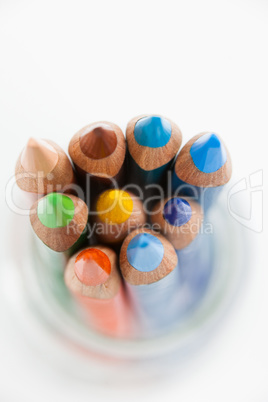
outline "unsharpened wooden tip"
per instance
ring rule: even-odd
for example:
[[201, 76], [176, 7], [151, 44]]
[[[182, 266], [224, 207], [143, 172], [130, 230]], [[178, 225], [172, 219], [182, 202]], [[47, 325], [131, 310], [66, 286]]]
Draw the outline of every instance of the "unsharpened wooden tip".
[[27, 172], [36, 174], [41, 171], [44, 176], [50, 173], [54, 169], [57, 164], [58, 160], [58, 154], [54, 148], [44, 140], [37, 140], [31, 137], [28, 142], [21, 155], [21, 164], [25, 171]]
[[117, 138], [115, 133], [112, 127], [107, 124], [97, 124], [92, 126], [91, 126], [89, 131], [84, 134], [80, 136], [80, 147], [83, 153], [88, 157], [94, 159], [102, 159], [111, 155], [114, 151], [117, 145]]
[[107, 255], [102, 251], [98, 249], [93, 248], [89, 248], [84, 250], [79, 253], [75, 260], [74, 269], [75, 274], [81, 283], [87, 286], [97, 286], [102, 284], [106, 282], [111, 272], [111, 263]]

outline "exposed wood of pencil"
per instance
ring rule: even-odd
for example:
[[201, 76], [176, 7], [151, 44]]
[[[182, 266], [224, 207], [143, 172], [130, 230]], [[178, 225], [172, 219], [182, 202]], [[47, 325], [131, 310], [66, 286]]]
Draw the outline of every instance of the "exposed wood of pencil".
[[[203, 212], [202, 208], [200, 204], [186, 197], [179, 197], [185, 200], [189, 203], [192, 210], [192, 216], [188, 222], [181, 226], [175, 226], [170, 224], [164, 219], [163, 214], [163, 209], [166, 203], [174, 197], [170, 197], [161, 201], [153, 208], [151, 218], [152, 224], [155, 225], [158, 225], [160, 230], [165, 236], [173, 245], [177, 250], [183, 249], [189, 245], [199, 233], [202, 224], [203, 218]], [[154, 226], [154, 230], [156, 227]]]
[[57, 144], [50, 140], [43, 140], [54, 148], [58, 155], [58, 160], [54, 168], [47, 174], [42, 176], [42, 172], [39, 172], [39, 175], [25, 170], [21, 162], [21, 158], [23, 151], [20, 155], [17, 161], [15, 170], [16, 180], [19, 187], [23, 190], [29, 192], [41, 194], [47, 194], [48, 192], [59, 191], [68, 191], [68, 187], [72, 185], [75, 181], [75, 177], [73, 169], [70, 160], [66, 154]]
[[73, 201], [75, 208], [74, 217], [68, 225], [64, 227], [54, 228], [50, 228], [43, 225], [39, 219], [37, 213], [38, 203], [43, 199], [41, 198], [35, 202], [30, 211], [30, 219], [33, 229], [36, 234], [47, 246], [55, 251], [60, 252], [66, 251], [75, 244], [80, 237], [84, 230], [87, 224], [88, 218], [88, 209], [86, 204], [82, 200], [75, 196], [69, 194], [65, 194]]
[[[211, 173], [205, 173], [200, 171], [195, 165], [190, 154], [191, 147], [195, 141], [206, 133], [206, 132], [194, 136], [190, 141], [188, 141], [185, 145], [180, 152], [176, 160], [174, 169], [176, 174], [178, 178], [188, 184], [200, 187], [213, 187], [220, 186], [226, 184], [230, 180], [232, 172], [232, 168], [231, 159], [228, 151], [226, 147], [225, 147], [227, 154], [227, 160], [225, 164], [219, 169], [215, 172]], [[222, 139], [221, 141], [224, 145]]]
[[181, 145], [182, 139], [182, 135], [180, 130], [177, 125], [170, 120], [164, 117], [164, 118], [170, 122], [172, 129], [171, 138], [165, 146], [157, 148], [153, 148], [139, 145], [135, 140], [134, 131], [136, 122], [142, 118], [151, 115], [141, 115], [134, 118], [128, 123], [126, 131], [126, 138], [129, 151], [132, 157], [135, 161], [142, 169], [146, 171], [150, 171], [158, 168], [166, 164], [173, 159], [176, 155]]
[[[74, 135], [70, 142], [69, 147], [69, 153], [71, 158], [76, 166], [84, 172], [102, 178], [107, 178], [114, 177], [118, 174], [123, 165], [125, 159], [126, 149], [126, 143], [125, 138], [122, 131], [116, 124], [108, 122], [102, 121], [101, 122], [93, 123], [84, 127]], [[81, 148], [80, 137], [86, 134], [93, 126], [98, 124], [102, 124], [109, 125], [113, 129], [117, 139], [117, 144], [112, 154], [104, 158], [98, 159], [94, 159], [87, 156], [83, 152]]]
[[[128, 235], [124, 241], [120, 253], [120, 267], [123, 277], [128, 284], [135, 285], [145, 285], [157, 282], [169, 274], [177, 265], [178, 261], [176, 253], [171, 243], [160, 234], [148, 229], [142, 228], [135, 230]], [[164, 256], [160, 264], [157, 268], [152, 271], [148, 272], [142, 272], [134, 268], [129, 262], [127, 256], [127, 249], [130, 242], [135, 236], [140, 233], [147, 233], [151, 234], [156, 237], [160, 240], [164, 248]]]
[[146, 214], [145, 214], [142, 202], [133, 194], [131, 192], [127, 192], [132, 199], [133, 203], [133, 209], [131, 214], [129, 218], [124, 222], [120, 224], [110, 224], [102, 221], [98, 215], [98, 214], [95, 215], [93, 220], [97, 227], [100, 228], [102, 233], [96, 233], [98, 240], [105, 243], [120, 243], [127, 235], [130, 231], [143, 226], [146, 222]]

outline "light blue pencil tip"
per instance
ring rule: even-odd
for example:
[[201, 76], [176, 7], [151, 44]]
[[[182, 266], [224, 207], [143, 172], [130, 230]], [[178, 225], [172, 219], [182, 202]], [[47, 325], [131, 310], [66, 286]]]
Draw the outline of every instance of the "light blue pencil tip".
[[190, 153], [194, 163], [197, 168], [202, 172], [207, 173], [211, 173], [215, 172], [221, 168], [225, 164], [227, 160], [227, 156], [226, 149], [217, 135], [213, 133], [209, 133], [202, 136], [194, 142], [190, 149]]
[[134, 130], [134, 135], [136, 140], [139, 145], [153, 148], [157, 148], [165, 146], [169, 142], [171, 135], [172, 129], [171, 124], [168, 120], [158, 116], [149, 116], [140, 119], [136, 123]]
[[129, 263], [136, 269], [142, 272], [148, 272], [152, 271], [157, 268], [160, 264], [163, 258], [164, 254], [164, 248], [162, 242], [158, 238], [154, 236], [149, 233], [140, 233], [133, 238], [129, 243], [127, 250], [127, 258]]

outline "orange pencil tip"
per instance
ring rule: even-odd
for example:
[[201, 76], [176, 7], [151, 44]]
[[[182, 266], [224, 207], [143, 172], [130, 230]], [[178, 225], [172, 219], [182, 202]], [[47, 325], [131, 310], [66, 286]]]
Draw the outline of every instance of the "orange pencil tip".
[[90, 248], [80, 252], [76, 258], [75, 263], [74, 270], [76, 275], [80, 282], [87, 286], [97, 286], [103, 284], [108, 278], [111, 272], [111, 263], [107, 255], [102, 251], [98, 249]]

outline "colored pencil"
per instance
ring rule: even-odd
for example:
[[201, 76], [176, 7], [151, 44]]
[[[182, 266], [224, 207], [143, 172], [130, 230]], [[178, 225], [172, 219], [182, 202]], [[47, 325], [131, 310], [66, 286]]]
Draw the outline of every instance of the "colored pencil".
[[147, 187], [149, 185], [161, 184], [165, 178], [168, 170], [171, 166], [174, 159], [181, 145], [182, 139], [182, 135], [180, 129], [170, 120], [161, 116], [143, 115], [132, 119], [128, 124], [126, 131], [126, 138], [129, 152], [128, 159], [128, 178], [129, 182], [142, 188], [143, 192], [145, 189], [145, 199], [152, 195], [158, 191]]
[[99, 241], [104, 243], [117, 244], [121, 243], [130, 231], [143, 226], [146, 222], [146, 216], [144, 211], [142, 202], [132, 193], [121, 190], [113, 189], [115, 190], [106, 190], [97, 198], [95, 209], [95, 214], [93, 218], [96, 236]]
[[35, 233], [43, 243], [51, 249], [58, 252], [63, 252], [67, 251], [71, 254], [77, 248], [81, 246], [86, 240], [87, 234], [88, 210], [87, 206], [82, 200], [75, 196], [68, 194], [50, 193], [35, 202], [30, 211], [30, 218], [31, 224]]
[[130, 334], [131, 328], [131, 319], [129, 311], [129, 307], [122, 281], [119, 273], [116, 253], [112, 249], [99, 245], [93, 247], [87, 248], [75, 254], [69, 261], [66, 267], [64, 277], [66, 286], [84, 308], [88, 314], [90, 322], [93, 328], [108, 335], [119, 337], [123, 337]]
[[74, 135], [69, 144], [69, 153], [80, 179], [81, 183], [84, 187], [86, 191], [92, 193], [93, 196], [108, 188], [113, 188], [123, 184], [124, 176], [124, 165], [126, 150], [126, 142], [122, 131], [118, 126], [113, 123], [102, 121], [87, 125]]
[[176, 324], [178, 310], [177, 299], [179, 291], [180, 280], [177, 255], [171, 243], [166, 239], [162, 235], [148, 229], [136, 229], [127, 236], [123, 243], [120, 253], [120, 267], [126, 286], [133, 309], [139, 326], [139, 330], [138, 334], [143, 337], [154, 336], [163, 333]]
[[70, 192], [75, 181], [74, 172], [70, 160], [63, 150], [55, 143], [49, 140], [38, 140], [30, 138], [27, 144], [21, 153], [17, 161], [15, 171], [16, 181], [19, 188], [26, 192], [33, 193], [42, 196], [51, 192]]
[[169, 197], [156, 204], [152, 211], [151, 218], [154, 230], [160, 230], [173, 245], [176, 250], [181, 250], [188, 246], [193, 241], [200, 231], [203, 220], [203, 211], [201, 205], [190, 198], [182, 197]]
[[219, 136], [214, 133], [202, 133], [194, 137], [183, 147], [178, 156], [175, 163], [172, 179], [172, 188], [176, 195], [187, 195], [199, 201], [202, 205], [205, 211], [213, 204], [223, 187], [231, 178], [232, 168], [230, 156], [227, 149]]
[[[180, 269], [181, 281], [187, 289], [187, 293], [192, 295], [192, 302], [196, 300], [204, 291], [209, 281], [213, 266], [212, 264], [213, 258], [211, 233], [201, 232], [204, 214], [200, 204], [186, 197], [170, 197], [159, 202], [153, 209], [151, 218], [154, 230], [160, 230], [167, 239], [172, 243], [176, 250]], [[180, 304], [184, 304], [183, 299]]]

